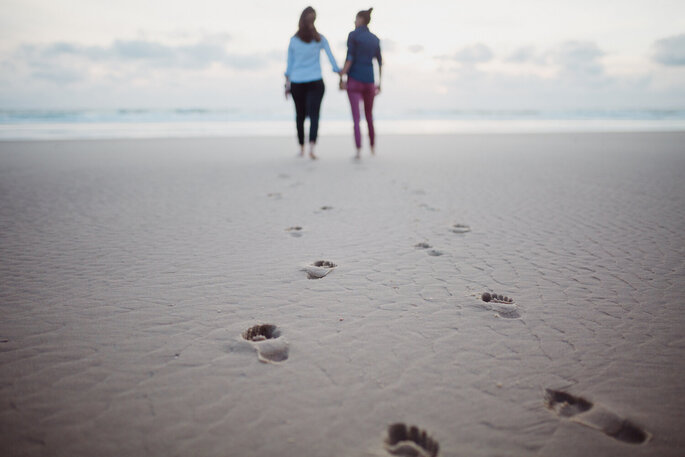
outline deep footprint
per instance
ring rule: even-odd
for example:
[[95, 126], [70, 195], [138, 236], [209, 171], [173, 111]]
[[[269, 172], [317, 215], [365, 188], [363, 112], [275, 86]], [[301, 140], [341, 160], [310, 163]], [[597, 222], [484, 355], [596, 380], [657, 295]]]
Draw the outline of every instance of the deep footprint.
[[438, 250], [432, 249], [427, 252], [427, 254], [430, 256], [442, 256], [443, 254], [443, 252]]
[[304, 229], [300, 226], [293, 226], [286, 229], [285, 230], [285, 231], [290, 233], [291, 236], [296, 237], [301, 237], [302, 235], [302, 229]]
[[248, 329], [242, 334], [243, 338], [249, 341], [256, 342], [272, 339], [278, 338], [280, 336], [280, 332], [276, 326], [272, 324], [258, 324]]
[[432, 247], [431, 245], [425, 242], [420, 242], [413, 246], [417, 249], [428, 249]]
[[434, 212], [439, 210], [433, 207], [432, 207], [425, 203], [423, 203], [418, 206], [426, 210]]
[[328, 268], [335, 268], [337, 265], [332, 262], [323, 260], [321, 260], [313, 263], [313, 266], [317, 267]]
[[304, 270], [307, 274], [307, 279], [320, 279], [324, 277], [330, 273], [337, 265], [330, 261], [320, 260], [315, 262], [311, 265], [304, 268]]
[[517, 304], [516, 306], [511, 298], [493, 293], [486, 292], [481, 295], [480, 299], [487, 304], [482, 306], [485, 308], [496, 312], [499, 317], [510, 319], [521, 318]]
[[509, 304], [513, 304], [513, 299], [503, 295], [499, 294], [492, 293], [486, 292], [482, 294], [481, 299], [485, 302], [504, 303]]
[[651, 439], [652, 435], [627, 419], [621, 417], [601, 405], [596, 405], [581, 397], [574, 396], [566, 392], [546, 388], [545, 399], [546, 406], [560, 416], [594, 429], [598, 430], [620, 441], [632, 444], [643, 444]]
[[454, 224], [451, 229], [452, 232], [460, 234], [470, 232], [471, 230], [470, 226], [463, 224]]
[[242, 333], [242, 337], [253, 345], [257, 351], [258, 357], [261, 362], [268, 363], [280, 362], [284, 361], [288, 358], [289, 348], [288, 344], [282, 336], [278, 327], [272, 324], [258, 324], [246, 330]]
[[439, 443], [431, 437], [427, 435], [426, 431], [418, 429], [416, 426], [407, 426], [403, 423], [395, 423], [388, 427], [388, 434], [384, 444], [386, 451], [393, 455], [397, 455], [403, 457], [436, 457], [439, 452]]

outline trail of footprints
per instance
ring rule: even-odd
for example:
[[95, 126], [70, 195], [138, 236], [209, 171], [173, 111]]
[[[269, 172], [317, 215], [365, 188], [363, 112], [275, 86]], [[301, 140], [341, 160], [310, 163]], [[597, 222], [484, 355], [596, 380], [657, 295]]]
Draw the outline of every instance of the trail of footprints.
[[[632, 444], [644, 444], [652, 438], [651, 434], [629, 420], [619, 416], [605, 407], [591, 402], [582, 397], [575, 396], [560, 390], [546, 389], [544, 401], [546, 406], [560, 417], [583, 425], [599, 431], [619, 441]], [[394, 423], [389, 426], [383, 444], [388, 454], [403, 457], [437, 457], [440, 449], [438, 442], [425, 431], [413, 425], [409, 426], [403, 423]], [[278, 363], [288, 359], [289, 345], [275, 324], [259, 324], [245, 330], [241, 336], [255, 348], [260, 361], [266, 363]], [[492, 292], [483, 292], [479, 298], [485, 308], [496, 312], [499, 317], [513, 319], [521, 317], [513, 298]], [[303, 268], [309, 279], [320, 279], [325, 277], [338, 266], [329, 260], [319, 260]], [[444, 253], [435, 249], [427, 242], [420, 242], [413, 246], [418, 250], [425, 250], [429, 256], [440, 256]], [[463, 234], [471, 231], [470, 226], [463, 224], [453, 224], [449, 231], [458, 234]], [[293, 226], [285, 229], [291, 236], [300, 237], [303, 230], [301, 226]], [[267, 194], [271, 198], [278, 199], [282, 197], [280, 193]], [[334, 209], [330, 206], [322, 206], [318, 211], [329, 211]], [[286, 175], [278, 176], [285, 179]]]
[[417, 243], [414, 247], [417, 249], [426, 250], [427, 254], [430, 256], [435, 256], [433, 257], [441, 256], [445, 253], [439, 250], [434, 249], [433, 250], [431, 245], [425, 242], [419, 242], [421, 243]]
[[292, 226], [285, 229], [285, 231], [289, 233], [291, 236], [296, 237], [301, 237], [303, 228], [300, 226]]
[[498, 294], [489, 292], [485, 292], [480, 296], [480, 300], [484, 303], [481, 306], [486, 309], [495, 312], [497, 317], [508, 319], [515, 319], [521, 317], [517, 306], [512, 298]]
[[314, 262], [310, 265], [304, 267], [303, 269], [306, 273], [308, 279], [320, 279], [328, 275], [332, 270], [338, 266], [334, 263], [326, 260], [320, 260]]
[[404, 457], [436, 457], [439, 452], [439, 446], [438, 442], [428, 435], [426, 431], [422, 430], [415, 426], [408, 426], [403, 423], [396, 423], [388, 426], [387, 436], [384, 442], [385, 448], [387, 452], [393, 455]]
[[629, 420], [618, 415], [604, 406], [590, 402], [584, 398], [575, 396], [563, 391], [550, 389], [545, 390], [545, 405], [560, 417], [570, 420], [599, 431], [619, 441], [632, 444], [642, 444], [648, 442], [651, 438], [651, 434]]
[[270, 363], [281, 362], [287, 360], [289, 352], [289, 346], [286, 340], [281, 336], [281, 332], [276, 325], [270, 324], [259, 324], [245, 330], [242, 335], [242, 338], [251, 343], [256, 350], [260, 361], [266, 363]]

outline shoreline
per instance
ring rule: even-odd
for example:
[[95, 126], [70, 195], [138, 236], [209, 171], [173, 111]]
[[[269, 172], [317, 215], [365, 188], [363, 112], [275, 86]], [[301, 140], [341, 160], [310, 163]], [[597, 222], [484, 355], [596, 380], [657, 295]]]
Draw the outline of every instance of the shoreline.
[[[173, 138], [227, 138], [292, 136], [295, 123], [291, 120], [273, 121], [191, 122], [179, 122], [157, 123], [153, 122], [95, 123], [70, 123], [0, 124], [0, 142], [28, 140], [87, 139], [135, 139], [154, 138], [158, 139]], [[422, 120], [376, 120], [376, 130], [383, 135], [409, 134], [426, 136], [455, 134], [460, 135], [542, 134], [587, 133], [621, 133], [625, 132], [648, 133], [661, 133], [685, 131], [685, 120], [571, 119], [526, 120], [522, 119], [504, 120], [488, 120], [428, 119]], [[320, 136], [349, 135], [352, 129], [351, 120], [323, 120], [320, 127]]]
[[[629, 131], [563, 131], [557, 132], [553, 131], [547, 132], [463, 132], [441, 133], [383, 133], [377, 135], [380, 142], [385, 138], [389, 139], [406, 138], [427, 138], [431, 139], [460, 138], [470, 138], [508, 137], [526, 137], [603, 136], [680, 136], [685, 134], [685, 128], [681, 130]], [[47, 143], [51, 142], [60, 143], [95, 142], [130, 142], [189, 141], [206, 141], [211, 142], [222, 141], [226, 142], [251, 140], [256, 141], [289, 141], [298, 142], [294, 130], [292, 135], [287, 134], [271, 135], [211, 136], [193, 136], [129, 137], [97, 138], [48, 138], [18, 139], [0, 139], [0, 145], [5, 145], [25, 143]], [[342, 139], [354, 140], [352, 133], [319, 134], [319, 142], [331, 140], [336, 142]], [[362, 135], [365, 139], [366, 132], [362, 128]]]

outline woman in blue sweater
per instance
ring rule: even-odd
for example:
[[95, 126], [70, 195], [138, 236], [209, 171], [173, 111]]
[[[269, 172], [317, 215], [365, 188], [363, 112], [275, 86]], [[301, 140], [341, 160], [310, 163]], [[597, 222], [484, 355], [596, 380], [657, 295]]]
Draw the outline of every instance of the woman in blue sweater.
[[304, 142], [304, 121], [306, 117], [310, 117], [309, 150], [310, 159], [316, 159], [315, 151], [318, 129], [320, 108], [325, 89], [319, 59], [321, 50], [325, 51], [335, 72], [340, 74], [340, 70], [332, 54], [328, 43], [325, 37], [318, 33], [314, 25], [316, 13], [312, 7], [307, 7], [301, 14], [297, 33], [291, 38], [288, 50], [287, 68], [285, 74], [285, 96], [292, 95], [295, 104], [297, 133], [300, 146], [300, 156], [304, 156], [305, 149]]

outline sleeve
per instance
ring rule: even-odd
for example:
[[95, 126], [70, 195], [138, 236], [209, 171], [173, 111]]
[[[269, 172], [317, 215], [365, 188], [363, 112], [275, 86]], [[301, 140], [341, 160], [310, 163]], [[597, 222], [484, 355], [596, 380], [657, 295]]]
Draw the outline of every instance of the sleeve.
[[337, 64], [329, 46], [329, 44], [325, 37], [322, 34], [321, 39], [322, 45], [326, 53], [333, 68], [333, 71], [337, 73], [341, 71]]
[[380, 44], [380, 40], [377, 45], [376, 53], [375, 56], [377, 60], [379, 66], [382, 66], [382, 58]]
[[287, 66], [285, 74], [286, 77], [290, 78], [291, 73], [294, 60], [294, 53], [293, 40], [291, 39], [288, 47]]
[[349, 61], [354, 61], [354, 57], [356, 52], [356, 44], [354, 40], [352, 32], [348, 35], [347, 46], [348, 50], [347, 51], [347, 55], [346, 60]]

